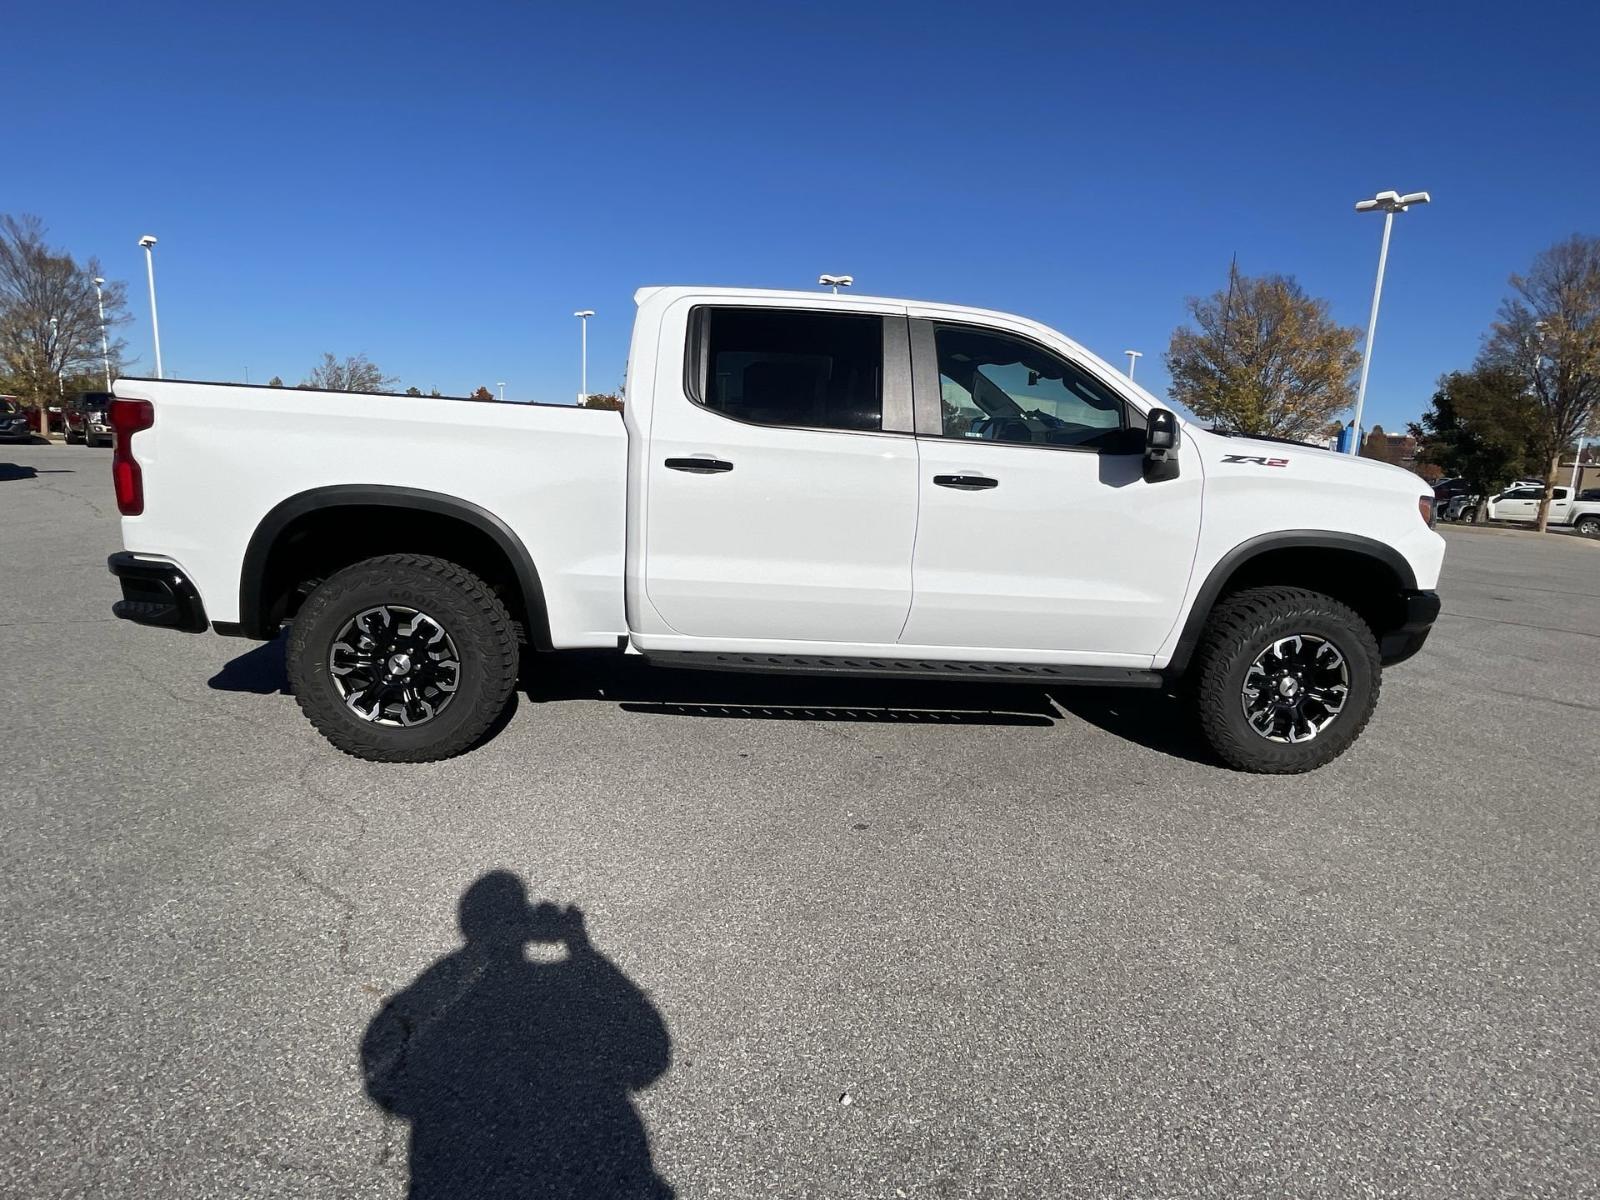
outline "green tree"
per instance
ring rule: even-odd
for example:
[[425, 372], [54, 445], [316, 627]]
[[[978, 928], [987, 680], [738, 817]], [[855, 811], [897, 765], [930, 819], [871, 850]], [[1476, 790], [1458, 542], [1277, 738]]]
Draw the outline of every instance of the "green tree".
[[615, 393], [591, 393], [586, 396], [582, 406], [587, 408], [604, 410], [621, 411], [624, 407], [624, 402], [621, 396]]
[[103, 285], [104, 326], [94, 280], [103, 273], [96, 258], [80, 265], [69, 252], [53, 249], [45, 241], [45, 227], [37, 217], [0, 215], [0, 372], [7, 377], [7, 388], [40, 410], [40, 432], [48, 431], [48, 408], [72, 390], [103, 390], [108, 358], [113, 379], [120, 372], [125, 343], [113, 330], [128, 322], [125, 284], [111, 281]]
[[299, 387], [315, 390], [349, 392], [383, 392], [392, 389], [398, 381], [396, 377], [386, 375], [363, 354], [349, 356], [342, 360], [336, 359], [332, 353], [324, 353], [322, 361]]
[[1201, 418], [1226, 431], [1294, 438], [1313, 436], [1354, 402], [1353, 376], [1359, 364], [1360, 329], [1341, 326], [1332, 319], [1327, 302], [1307, 295], [1291, 276], [1244, 277], [1232, 266], [1227, 287], [1207, 297], [1192, 297], [1185, 303], [1194, 326], [1175, 329], [1164, 358], [1171, 377], [1171, 395]]
[[404, 395], [411, 397], [421, 397], [423, 394], [420, 389], [413, 385], [406, 388]]
[[1491, 494], [1539, 464], [1537, 406], [1515, 373], [1491, 366], [1480, 366], [1469, 372], [1452, 372], [1441, 377], [1428, 409], [1407, 429], [1419, 442], [1418, 461], [1435, 464], [1450, 475], [1466, 480], [1482, 503]]
[[280, 376], [274, 375], [268, 382], [268, 386], [277, 388], [281, 388], [284, 386], [284, 382]]
[[1561, 451], [1595, 428], [1600, 409], [1600, 238], [1576, 235], [1539, 253], [1527, 275], [1511, 275], [1512, 293], [1502, 304], [1479, 361], [1516, 376], [1537, 406], [1538, 424], [1532, 448], [1540, 460], [1539, 474], [1547, 481], [1538, 512], [1538, 529], [1546, 530], [1551, 489], [1555, 485]]

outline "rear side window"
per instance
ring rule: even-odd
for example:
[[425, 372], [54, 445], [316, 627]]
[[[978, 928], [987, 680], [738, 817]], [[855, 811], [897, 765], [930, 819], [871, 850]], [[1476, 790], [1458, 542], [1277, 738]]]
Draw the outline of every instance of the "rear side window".
[[878, 316], [769, 309], [696, 308], [691, 325], [691, 393], [697, 403], [732, 418], [757, 424], [860, 431], [882, 429], [883, 322]]

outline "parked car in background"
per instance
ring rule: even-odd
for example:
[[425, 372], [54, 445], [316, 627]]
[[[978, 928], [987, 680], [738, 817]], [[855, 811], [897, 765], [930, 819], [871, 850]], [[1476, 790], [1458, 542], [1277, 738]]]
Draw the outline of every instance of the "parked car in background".
[[[1551, 527], [1569, 527], [1586, 536], [1600, 536], [1600, 496], [1593, 500], [1573, 499], [1568, 487], [1554, 487], [1551, 492], [1547, 523]], [[1532, 487], [1515, 487], [1489, 499], [1486, 514], [1490, 520], [1535, 521], [1544, 488], [1540, 485]]]
[[69, 442], [81, 442], [90, 446], [100, 445], [111, 446], [113, 439], [113, 432], [109, 423], [108, 410], [113, 394], [108, 392], [87, 392], [77, 395], [64, 409], [65, 438]]
[[1480, 499], [1477, 494], [1459, 494], [1442, 503], [1437, 515], [1443, 521], [1475, 523]]
[[31, 441], [33, 435], [29, 417], [14, 397], [0, 397], [0, 440], [16, 442], [24, 442]]

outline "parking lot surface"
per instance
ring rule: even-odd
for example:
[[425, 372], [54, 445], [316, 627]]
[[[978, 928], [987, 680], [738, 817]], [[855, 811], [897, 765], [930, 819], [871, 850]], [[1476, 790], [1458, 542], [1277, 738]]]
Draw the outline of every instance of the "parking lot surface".
[[[1573, 539], [1448, 531], [1443, 616], [1422, 656], [1388, 674], [1374, 723], [1346, 757], [1309, 777], [1250, 777], [1216, 766], [1163, 699], [1139, 693], [758, 680], [669, 672], [595, 656], [540, 666], [504, 731], [466, 758], [424, 766], [378, 766], [341, 756], [313, 733], [285, 692], [280, 647], [139, 628], [111, 619], [106, 555], [119, 546], [106, 449], [0, 446], [0, 618], [7, 646], [0, 947], [0, 1195], [380, 1197], [415, 1194], [564, 1195], [549, 1179], [581, 1177], [586, 1195], [849, 1197], [1548, 1196], [1600, 1195], [1600, 887], [1600, 547]], [[552, 904], [525, 959], [508, 929], [517, 883]]]

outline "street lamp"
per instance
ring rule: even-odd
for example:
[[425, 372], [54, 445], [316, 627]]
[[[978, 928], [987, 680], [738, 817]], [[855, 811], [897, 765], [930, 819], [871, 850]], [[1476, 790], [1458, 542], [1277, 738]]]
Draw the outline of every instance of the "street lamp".
[[837, 294], [840, 288], [852, 286], [854, 281], [851, 275], [839, 275], [821, 274], [818, 281], [819, 285], [831, 287], [833, 294]]
[[504, 381], [500, 381], [497, 385], [499, 393], [499, 400], [504, 403], [504, 390], [506, 385]]
[[586, 402], [587, 396], [587, 319], [595, 315], [594, 310], [580, 310], [575, 312], [574, 316], [580, 319], [581, 327], [581, 364], [580, 387], [578, 402], [580, 406]]
[[1133, 378], [1137, 359], [1143, 356], [1141, 352], [1130, 349], [1123, 352], [1129, 359], [1127, 375], [1131, 382]]
[[103, 307], [103, 298], [102, 287], [106, 280], [102, 277], [94, 277], [93, 282], [96, 288], [100, 327], [102, 338], [102, 353], [106, 392], [111, 392], [111, 381], [109, 369], [109, 358], [107, 337]]
[[1398, 212], [1405, 212], [1412, 205], [1428, 204], [1431, 196], [1426, 192], [1413, 192], [1403, 196], [1392, 190], [1378, 193], [1375, 197], [1357, 202], [1354, 209], [1359, 212], [1380, 211], [1386, 214], [1376, 281], [1363, 356], [1352, 434], [1346, 451], [1353, 455], [1359, 453], [1362, 414], [1366, 389], [1393, 217]]
[[139, 240], [139, 244], [146, 252], [152, 327], [157, 379], [163, 378], [156, 300], [156, 295], [153, 270], [153, 256], [152, 249], [158, 239], [152, 235], [144, 235]]

